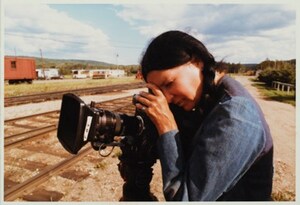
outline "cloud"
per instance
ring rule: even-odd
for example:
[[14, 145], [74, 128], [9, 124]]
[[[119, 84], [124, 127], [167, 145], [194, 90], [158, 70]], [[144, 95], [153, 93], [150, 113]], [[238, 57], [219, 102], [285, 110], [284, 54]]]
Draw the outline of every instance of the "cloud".
[[[227, 56], [228, 61], [243, 62], [259, 62], [267, 58], [274, 59], [288, 59], [295, 58], [296, 54], [296, 9], [289, 5], [243, 4], [151, 4], [150, 6], [140, 5], [128, 5], [124, 7], [118, 15], [126, 21], [130, 22], [131, 25], [143, 35], [148, 38], [152, 38], [165, 31], [175, 29], [185, 31], [193, 35], [205, 43], [208, 47], [212, 49], [212, 53], [216, 53], [220, 58]], [[282, 51], [283, 46], [286, 50]]]
[[6, 4], [5, 9], [5, 55], [14, 55], [14, 51], [15, 49], [18, 55], [28, 55], [39, 56], [40, 50], [41, 48], [45, 57], [50, 58], [71, 58], [99, 60], [108, 62], [113, 60], [111, 54], [115, 51], [109, 42], [109, 37], [100, 29], [92, 27], [91, 25], [85, 24], [70, 17], [65, 13], [55, 10], [44, 4]]
[[221, 5], [210, 11], [215, 14], [211, 24], [205, 26], [203, 31], [208, 34], [219, 34], [222, 32], [223, 35], [252, 35], [262, 30], [266, 30], [280, 27], [288, 25], [295, 22], [295, 12], [286, 11], [282, 9], [278, 6], [267, 5]]
[[[272, 59], [287, 59], [296, 58], [296, 9], [289, 5], [271, 5], [261, 4], [257, 5], [243, 4], [185, 4], [181, 3], [163, 4], [113, 4], [107, 6], [122, 20], [116, 25], [112, 25], [115, 21], [107, 19], [109, 27], [105, 28], [107, 33], [110, 28], [110, 36], [106, 34], [101, 26], [94, 22], [84, 23], [70, 17], [67, 13], [56, 10], [46, 4], [12, 4], [6, 3], [4, 9], [4, 15], [5, 55], [20, 55], [26, 55], [39, 56], [42, 48], [44, 58], [71, 58], [96, 60], [115, 63], [116, 53], [120, 54], [119, 63], [129, 64], [138, 62], [139, 54], [137, 49], [131, 49], [135, 44], [126, 47], [117, 47], [117, 43], [125, 38], [127, 42], [131, 33], [138, 32], [134, 34], [140, 44], [144, 41], [145, 47], [152, 38], [165, 31], [174, 29], [188, 32], [203, 42], [218, 59], [225, 57], [229, 62], [239, 62], [244, 63], [259, 62], [267, 58]], [[116, 26], [121, 27], [123, 33], [116, 34]], [[70, 8], [80, 6], [69, 4]]]
[[126, 5], [123, 5], [121, 10], [116, 14], [125, 21], [126, 21], [131, 25], [137, 29], [143, 35], [148, 37], [152, 37], [168, 29], [176, 28], [180, 22], [180, 17], [184, 15], [186, 11], [186, 4], [180, 4], [180, 7], [176, 4], [130, 4]]

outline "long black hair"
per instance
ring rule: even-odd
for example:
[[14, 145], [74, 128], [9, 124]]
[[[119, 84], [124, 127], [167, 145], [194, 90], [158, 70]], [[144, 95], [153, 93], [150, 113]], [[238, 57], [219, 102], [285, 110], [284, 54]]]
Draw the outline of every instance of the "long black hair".
[[190, 35], [181, 31], [173, 30], [161, 34], [155, 38], [151, 41], [142, 57], [141, 61], [142, 75], [146, 81], [148, 73], [154, 70], [163, 70], [168, 69], [182, 65], [189, 62], [196, 64], [202, 62], [204, 66], [203, 71], [204, 81], [203, 94], [209, 93], [213, 85], [213, 81], [215, 76], [214, 68], [216, 63], [213, 56], [207, 49], [202, 42]]

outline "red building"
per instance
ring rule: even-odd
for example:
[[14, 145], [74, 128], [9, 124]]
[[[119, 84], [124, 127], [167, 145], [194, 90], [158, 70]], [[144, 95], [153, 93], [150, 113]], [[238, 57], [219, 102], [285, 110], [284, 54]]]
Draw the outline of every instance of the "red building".
[[32, 83], [33, 80], [36, 79], [36, 69], [35, 60], [34, 58], [24, 57], [19, 57], [5, 56], [4, 73], [4, 80], [8, 80], [9, 84], [19, 83], [23, 82]]

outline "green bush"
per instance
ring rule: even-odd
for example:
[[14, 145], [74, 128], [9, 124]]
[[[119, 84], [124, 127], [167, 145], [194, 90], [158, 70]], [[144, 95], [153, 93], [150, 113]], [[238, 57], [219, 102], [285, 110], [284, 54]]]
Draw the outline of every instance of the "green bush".
[[291, 68], [287, 67], [286, 68], [276, 69], [269, 67], [259, 73], [258, 78], [258, 80], [265, 83], [270, 86], [271, 86], [273, 81], [277, 81], [285, 83], [295, 84], [295, 70]]

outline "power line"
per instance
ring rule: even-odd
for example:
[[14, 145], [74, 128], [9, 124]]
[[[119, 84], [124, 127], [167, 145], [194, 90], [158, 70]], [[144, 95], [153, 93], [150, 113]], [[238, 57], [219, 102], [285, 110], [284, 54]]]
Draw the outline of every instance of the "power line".
[[[36, 39], [46, 40], [50, 40], [63, 43], [68, 43], [75, 44], [86, 45], [87, 43], [76, 41], [72, 41], [59, 39], [46, 37], [43, 37], [31, 34], [24, 34], [9, 32], [5, 32], [6, 35], [11, 36], [21, 37], [25, 38]], [[113, 45], [113, 47], [121, 48], [138, 49], [142, 49], [143, 47], [144, 46], [128, 45], [118, 45], [113, 43], [114, 41], [110, 41]], [[119, 42], [117, 41], [115, 41], [115, 42]]]
[[38, 39], [47, 40], [51, 40], [59, 42], [69, 43], [80, 44], [84, 45], [86, 43], [73, 41], [68, 41], [64, 40], [51, 38], [38, 36], [25, 34], [21, 34], [8, 32], [5, 32], [6, 35], [13, 36], [21, 37], [25, 38]]

